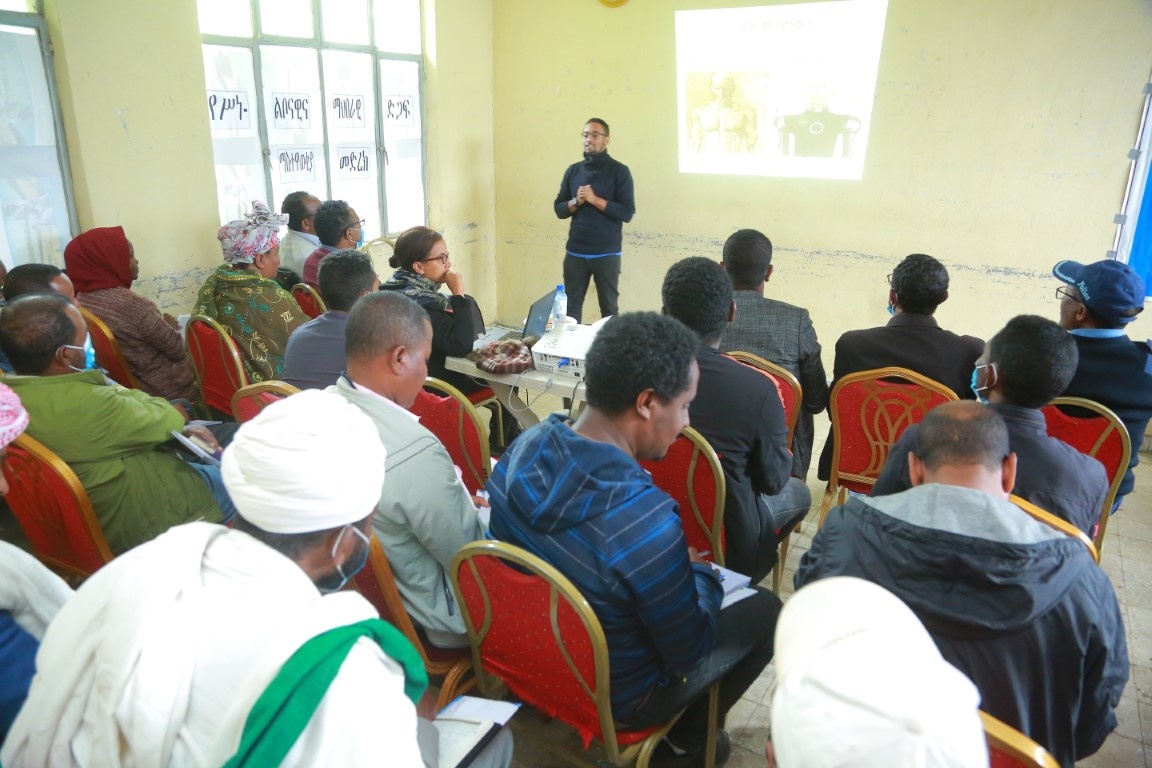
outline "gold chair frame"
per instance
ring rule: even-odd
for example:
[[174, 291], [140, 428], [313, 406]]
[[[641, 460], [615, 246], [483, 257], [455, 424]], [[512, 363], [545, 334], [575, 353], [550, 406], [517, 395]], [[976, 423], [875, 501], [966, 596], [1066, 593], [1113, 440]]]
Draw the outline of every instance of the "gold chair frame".
[[1094, 458], [1100, 448], [1113, 431], [1118, 432], [1123, 445], [1119, 471], [1111, 478], [1108, 492], [1105, 498], [1094, 541], [1097, 552], [1102, 550], [1104, 537], [1116, 496], [1126, 474], [1131, 457], [1131, 441], [1127, 429], [1117, 415], [1110, 409], [1095, 401], [1078, 397], [1058, 397], [1048, 404], [1052, 406], [1065, 406], [1074, 407], [1090, 411], [1110, 422], [1110, 426], [1102, 432], [1094, 446], [1086, 455]]
[[795, 405], [791, 414], [786, 414], [786, 420], [788, 431], [788, 448], [792, 449], [795, 431], [803, 405], [803, 394], [801, 385], [796, 377], [788, 370], [759, 356], [749, 352], [739, 351], [729, 351], [724, 354], [738, 361], [767, 373], [789, 386], [793, 392]]
[[[238, 351], [236, 342], [224, 327], [213, 318], [203, 315], [193, 315], [188, 321], [185, 330], [185, 345], [195, 376], [197, 388], [200, 393], [201, 401], [207, 408], [207, 403], [205, 399], [201, 373], [196, 363], [196, 359], [203, 359], [207, 358], [200, 346], [200, 342], [193, 331], [193, 323], [205, 323], [226, 340], [227, 356], [232, 364], [237, 384], [237, 392], [250, 383], [242, 360]], [[193, 355], [193, 349], [194, 343], [200, 355]]]
[[[56, 454], [47, 447], [24, 432], [16, 438], [11, 444], [25, 451], [57, 475], [60, 480], [68, 487], [79, 510], [82, 525], [92, 540], [98, 555], [102, 557], [105, 563], [112, 561], [113, 555], [97, 518], [86, 490], [72, 469]], [[48, 567], [59, 574], [72, 585], [76, 586], [92, 574], [76, 568], [42, 552], [34, 552], [37, 558]], [[22, 525], [20, 516], [16, 514], [17, 522]]]
[[1100, 555], [1092, 539], [1076, 526], [1048, 512], [1024, 499], [1012, 494], [1009, 499], [1012, 503], [1035, 519], [1067, 535], [1080, 541], [1087, 549], [1096, 563], [1100, 562]]
[[310, 295], [322, 315], [328, 311], [326, 303], [318, 290], [306, 283], [301, 282], [293, 285], [290, 292], [294, 298], [297, 291]]
[[425, 382], [425, 388], [434, 390], [454, 399], [460, 406], [459, 416], [457, 420], [457, 439], [463, 447], [464, 437], [465, 419], [470, 420], [477, 431], [480, 445], [480, 467], [474, 467], [471, 454], [465, 449], [463, 453], [468, 466], [464, 469], [479, 481], [479, 487], [483, 488], [491, 474], [491, 456], [488, 439], [489, 432], [479, 414], [477, 409], [459, 389], [444, 381], [434, 377], [428, 377]]
[[[472, 559], [477, 556], [495, 556], [506, 563], [511, 563], [545, 581], [550, 586], [549, 617], [554, 639], [569, 668], [585, 693], [595, 704], [599, 717], [602, 739], [608, 759], [615, 766], [625, 766], [636, 760], [637, 768], [646, 768], [657, 745], [680, 717], [681, 712], [640, 742], [628, 746], [622, 750], [616, 738], [616, 723], [612, 713], [610, 693], [610, 667], [607, 643], [602, 627], [591, 606], [571, 581], [544, 560], [516, 546], [503, 542], [485, 540], [466, 544], [454, 557], [451, 568], [452, 585], [458, 604], [464, 606], [463, 595], [459, 587], [458, 572], [463, 567], [469, 568], [482, 596], [484, 605], [484, 621], [480, 627], [475, 627], [469, 610], [461, 610], [471, 643], [474, 668], [479, 691], [491, 696], [503, 686], [485, 672], [480, 648], [491, 627], [492, 611], [487, 587]], [[559, 627], [558, 608], [562, 598], [579, 619], [591, 639], [594, 661], [594, 679], [590, 686], [573, 661]], [[714, 768], [718, 711], [718, 683], [714, 683], [709, 690], [709, 724], [707, 740], [707, 768]]]
[[[875, 484], [877, 477], [839, 471], [842, 441], [835, 439], [844, 428], [842, 424], [844, 417], [835, 407], [837, 396], [843, 388], [855, 383], [891, 379], [900, 379], [923, 388], [915, 403], [905, 404], [903, 414], [896, 420], [884, 419], [888, 439], [873, 440], [871, 457], [868, 470], [879, 474], [892, 446], [898, 438], [894, 435], [898, 429], [901, 433], [913, 423], [910, 419], [910, 412], [912, 408], [925, 402], [930, 392], [940, 395], [950, 402], [959, 399], [951, 389], [934, 380], [910, 370], [897, 367], [886, 367], [849, 374], [841, 378], [832, 389], [829, 396], [831, 429], [828, 439], [834, 441], [830, 472], [820, 510], [818, 527], [822, 526], [834, 499], [837, 504], [843, 504], [847, 497], [847, 488], [841, 484], [842, 479], [871, 486]], [[856, 423], [861, 423], [862, 413], [857, 415]], [[868, 403], [873, 397], [865, 397], [863, 402]]]
[[[687, 491], [691, 512], [697, 524], [706, 534], [712, 548], [712, 558], [718, 565], [725, 566], [725, 556], [723, 542], [724, 518], [727, 491], [726, 486], [726, 478], [718, 456], [706, 439], [690, 426], [686, 426], [680, 434], [692, 443], [693, 451], [687, 470]], [[711, 471], [716, 488], [716, 492], [713, 507], [713, 523], [710, 528], [705, 522], [702, 509], [697, 500], [695, 489], [695, 474], [700, 461], [704, 461]]]
[[240, 402], [247, 397], [258, 395], [264, 392], [272, 392], [287, 397], [300, 392], [299, 388], [280, 380], [268, 380], [244, 385], [234, 393], [231, 402], [232, 411], [234, 416], [237, 412], [237, 407]]
[[994, 748], [1020, 763], [1037, 768], [1059, 768], [1059, 764], [1047, 750], [1024, 734], [980, 709], [979, 713], [990, 752]]
[[[115, 359], [115, 362], [128, 378], [126, 382], [117, 382], [130, 389], [139, 389], [138, 383], [123, 354], [120, 344], [108, 326], [100, 318], [90, 311], [77, 304], [77, 308], [83, 317], [90, 330], [94, 328], [103, 338]], [[110, 368], [106, 364], [104, 368]]]

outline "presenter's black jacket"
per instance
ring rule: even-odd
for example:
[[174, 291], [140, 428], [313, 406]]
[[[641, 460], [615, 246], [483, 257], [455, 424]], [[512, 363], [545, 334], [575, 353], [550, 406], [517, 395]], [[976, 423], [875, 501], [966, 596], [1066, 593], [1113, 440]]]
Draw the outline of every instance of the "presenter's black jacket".
[[[566, 252], [585, 256], [620, 255], [622, 247], [622, 224], [631, 221], [636, 209], [632, 176], [628, 167], [611, 157], [604, 151], [568, 167], [564, 174], [554, 205], [556, 215], [562, 219], [572, 217], [566, 247]], [[577, 196], [578, 187], [590, 184], [596, 195], [605, 199], [607, 203], [603, 213], [592, 204], [581, 204], [574, 213], [569, 210], [568, 202]]]

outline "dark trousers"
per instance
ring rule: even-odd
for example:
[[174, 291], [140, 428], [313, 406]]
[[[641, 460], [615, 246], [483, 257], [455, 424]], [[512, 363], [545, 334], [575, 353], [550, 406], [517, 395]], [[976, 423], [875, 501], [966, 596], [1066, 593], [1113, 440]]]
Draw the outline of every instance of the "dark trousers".
[[713, 682], [720, 680], [718, 722], [722, 728], [726, 714], [758, 677], [773, 657], [775, 628], [782, 604], [777, 595], [755, 586], [757, 594], [720, 611], [716, 645], [709, 657], [693, 668], [653, 691], [646, 702], [629, 715], [624, 722], [629, 729], [647, 728], [665, 722], [681, 709], [688, 707], [669, 734], [669, 739], [679, 747], [690, 749], [702, 748], [706, 741], [709, 701], [708, 690]]
[[567, 315], [582, 323], [582, 310], [590, 279], [594, 278], [601, 316], [605, 317], [618, 314], [619, 279], [621, 268], [621, 259], [619, 255], [594, 258], [582, 258], [566, 255], [563, 266], [563, 277], [568, 304]]

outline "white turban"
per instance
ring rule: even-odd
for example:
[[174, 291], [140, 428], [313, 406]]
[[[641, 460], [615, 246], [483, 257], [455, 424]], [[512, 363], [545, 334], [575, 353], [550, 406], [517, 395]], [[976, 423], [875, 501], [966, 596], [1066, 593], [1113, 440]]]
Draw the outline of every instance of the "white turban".
[[294, 534], [337, 528], [364, 519], [378, 503], [384, 479], [386, 453], [372, 420], [336, 393], [308, 389], [272, 404], [239, 429], [223, 455], [221, 471], [225, 485], [240, 515], [260, 529], [273, 533]]
[[890, 592], [870, 582], [849, 576], [823, 579], [801, 589], [785, 605], [776, 627], [775, 646], [777, 681], [771, 709], [772, 743], [779, 768], [865, 768], [963, 768], [988, 765], [988, 751], [978, 711], [979, 693], [966, 676], [943, 659], [930, 635], [909, 608]]

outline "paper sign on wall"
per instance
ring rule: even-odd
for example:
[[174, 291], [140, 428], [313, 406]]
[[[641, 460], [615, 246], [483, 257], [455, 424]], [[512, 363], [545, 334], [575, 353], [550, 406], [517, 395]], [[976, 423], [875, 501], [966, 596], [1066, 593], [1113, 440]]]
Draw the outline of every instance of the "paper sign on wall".
[[279, 183], [314, 182], [317, 178], [317, 146], [282, 146], [273, 148], [272, 155], [273, 169]]
[[223, 130], [246, 129], [250, 128], [250, 117], [251, 113], [248, 93], [241, 91], [209, 90], [207, 94], [207, 105], [209, 110], [210, 126], [212, 130]]
[[366, 145], [355, 145], [353, 146], [340, 146], [336, 147], [338, 178], [342, 180], [359, 179], [370, 179], [370, 155], [373, 151], [373, 147]]
[[279, 129], [288, 129], [309, 128], [311, 124], [311, 98], [309, 94], [287, 93], [273, 93], [271, 107], [273, 127]]
[[329, 102], [331, 111], [330, 116], [332, 124], [336, 127], [361, 128], [365, 126], [364, 106], [366, 98], [362, 95], [351, 95], [337, 94], [332, 96]]
[[381, 97], [383, 117], [391, 124], [406, 126], [414, 125], [415, 119], [414, 115], [415, 103], [414, 97], [407, 95], [386, 95]]

